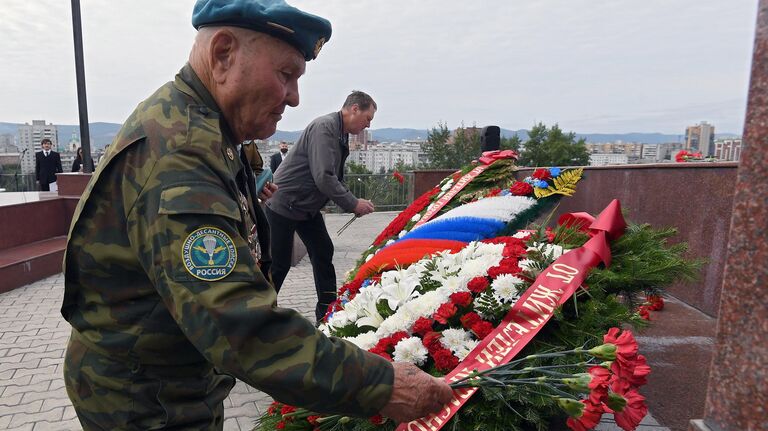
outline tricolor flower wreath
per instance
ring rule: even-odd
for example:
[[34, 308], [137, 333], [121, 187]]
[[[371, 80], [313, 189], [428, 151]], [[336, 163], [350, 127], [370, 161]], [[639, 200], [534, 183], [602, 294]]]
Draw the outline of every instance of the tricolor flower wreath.
[[[612, 211], [613, 227], [601, 230], [606, 224], [602, 213], [597, 221], [581, 213], [562, 216], [556, 227], [528, 226], [533, 229], [519, 230], [521, 217], [530, 220], [541, 212], [543, 201], [559, 195], [572, 195], [581, 172], [557, 169], [537, 170], [529, 180], [514, 181], [514, 166], [509, 158], [494, 159], [485, 173], [484, 187], [471, 186], [478, 176], [429, 221], [414, 228], [418, 218], [473, 167], [458, 172], [415, 201], [379, 235], [331, 307], [321, 328], [327, 335], [339, 337], [388, 360], [410, 362], [437, 376], [446, 376], [457, 394], [464, 394], [463, 404], [446, 417], [426, 419], [431, 425], [462, 430], [513, 430], [546, 429], [563, 422], [574, 431], [594, 428], [603, 414], [612, 414], [620, 428], [634, 430], [648, 411], [637, 389], [645, 383], [650, 370], [631, 333], [617, 328], [624, 324], [643, 325], [642, 307], [660, 309], [662, 287], [679, 278], [693, 278], [697, 265], [683, 259], [684, 245], [667, 246], [666, 239], [675, 233], [673, 229], [655, 230], [646, 225], [624, 225], [617, 202]], [[324, 416], [277, 402], [257, 421], [258, 430], [393, 430], [399, 425], [380, 416], [369, 418]], [[541, 280], [550, 276], [568, 278], [553, 272], [574, 256], [584, 256], [584, 243], [604, 242], [602, 261], [611, 267], [593, 269], [560, 303], [545, 303], [552, 290], [542, 287]], [[493, 345], [498, 345], [500, 330], [516, 326], [521, 333], [536, 330], [523, 349], [496, 363], [481, 360]], [[548, 316], [548, 320], [515, 321], [526, 306]], [[650, 304], [643, 305], [635, 298], [648, 294]], [[478, 358], [488, 366], [478, 367]]]

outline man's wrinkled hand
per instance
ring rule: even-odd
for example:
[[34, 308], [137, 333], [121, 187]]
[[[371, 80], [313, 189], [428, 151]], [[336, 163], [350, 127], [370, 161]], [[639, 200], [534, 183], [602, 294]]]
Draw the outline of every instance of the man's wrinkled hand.
[[354, 210], [354, 214], [358, 217], [362, 217], [363, 216], [371, 213], [374, 211], [374, 207], [373, 203], [369, 200], [363, 199], [358, 199], [357, 205]]
[[277, 191], [278, 187], [275, 183], [267, 182], [259, 193], [259, 198], [262, 202], [272, 197], [273, 194]]
[[392, 419], [396, 422], [408, 422], [432, 413], [437, 413], [452, 399], [453, 393], [449, 385], [441, 379], [436, 378], [424, 372], [412, 363], [394, 362], [394, 381], [392, 394], [390, 400], [381, 411], [381, 414]]

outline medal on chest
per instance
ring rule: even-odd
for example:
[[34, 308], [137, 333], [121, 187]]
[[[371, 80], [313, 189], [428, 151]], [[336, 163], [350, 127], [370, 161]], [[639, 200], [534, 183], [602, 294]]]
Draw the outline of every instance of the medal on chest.
[[240, 193], [239, 194], [240, 203], [243, 210], [245, 225], [247, 233], [247, 239], [250, 252], [255, 262], [259, 265], [262, 253], [261, 248], [258, 240], [258, 236], [256, 224], [253, 222], [253, 218], [249, 206], [248, 200], [244, 194]]

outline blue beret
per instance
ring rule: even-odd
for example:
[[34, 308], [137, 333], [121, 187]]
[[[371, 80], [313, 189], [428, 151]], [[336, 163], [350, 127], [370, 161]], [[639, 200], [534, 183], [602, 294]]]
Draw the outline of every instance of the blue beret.
[[293, 46], [302, 53], [306, 61], [316, 58], [324, 43], [329, 40], [332, 32], [330, 22], [325, 19], [302, 11], [289, 5], [283, 0], [197, 0], [193, 10], [192, 25], [197, 29], [208, 26], [236, 26], [268, 34], [285, 41]]

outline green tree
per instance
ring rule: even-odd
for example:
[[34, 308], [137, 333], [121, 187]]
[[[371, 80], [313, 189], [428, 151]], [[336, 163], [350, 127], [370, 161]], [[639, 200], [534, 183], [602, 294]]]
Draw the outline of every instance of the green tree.
[[428, 156], [429, 162], [428, 167], [435, 169], [455, 169], [465, 165], [480, 155], [480, 138], [478, 134], [474, 133], [469, 133], [463, 126], [456, 131], [452, 137], [446, 123], [439, 123], [437, 127], [433, 128], [429, 133], [424, 149]]
[[371, 174], [373, 173], [363, 165], [351, 161], [346, 163], [346, 174]]
[[532, 127], [529, 133], [529, 138], [524, 145], [519, 164], [523, 166], [537, 167], [562, 166], [583, 166], [589, 164], [589, 153], [585, 145], [585, 139], [576, 140], [575, 133], [571, 132], [566, 134], [556, 124], [549, 128], [541, 122]]
[[513, 150], [519, 153], [522, 142], [518, 135], [516, 134], [509, 138], [501, 137], [500, 142], [500, 150]]

